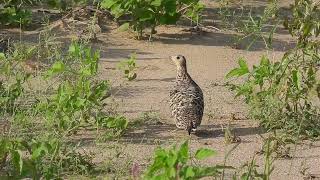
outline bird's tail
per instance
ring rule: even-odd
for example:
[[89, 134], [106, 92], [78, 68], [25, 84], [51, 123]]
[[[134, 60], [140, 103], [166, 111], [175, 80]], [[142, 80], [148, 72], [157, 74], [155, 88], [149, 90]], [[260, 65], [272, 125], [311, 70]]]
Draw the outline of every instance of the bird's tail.
[[190, 121], [187, 127], [188, 133], [190, 136], [192, 129], [195, 129], [196, 128], [193, 122], [191, 121]]

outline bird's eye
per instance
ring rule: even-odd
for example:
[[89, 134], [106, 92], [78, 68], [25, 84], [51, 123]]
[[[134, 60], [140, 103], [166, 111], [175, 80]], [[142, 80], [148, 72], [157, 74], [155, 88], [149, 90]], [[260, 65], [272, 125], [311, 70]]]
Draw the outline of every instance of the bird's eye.
[[177, 58], [179, 61], [180, 57], [180, 56], [178, 56]]

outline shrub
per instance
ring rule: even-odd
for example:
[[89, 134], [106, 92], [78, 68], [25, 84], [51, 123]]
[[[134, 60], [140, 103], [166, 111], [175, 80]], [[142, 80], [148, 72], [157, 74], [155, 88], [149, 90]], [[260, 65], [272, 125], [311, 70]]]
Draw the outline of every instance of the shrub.
[[27, 6], [29, 6], [34, 4], [38, 1], [36, 0], [7, 0], [0, 4], [0, 24], [11, 25], [26, 25], [30, 23], [31, 21], [31, 11], [25, 8]]
[[244, 59], [239, 59], [239, 67], [234, 69], [227, 74], [227, 78], [243, 76], [247, 77], [244, 83], [239, 85], [235, 85], [231, 88], [236, 91], [238, 96], [244, 96], [246, 102], [249, 106], [251, 115], [260, 121], [263, 126], [270, 130], [275, 129], [281, 129], [290, 134], [298, 135], [302, 134], [311, 137], [316, 137], [320, 135], [319, 106], [317, 105], [320, 96], [318, 96], [320, 87], [316, 74], [318, 70], [317, 65], [320, 60], [319, 53], [319, 42], [315, 39], [318, 37], [320, 29], [319, 21], [320, 13], [316, 4], [311, 1], [305, 0], [296, 0], [294, 5], [292, 6], [293, 16], [290, 20], [287, 20], [285, 24], [293, 36], [297, 38], [297, 46], [293, 49], [287, 52], [279, 62], [272, 62], [265, 56], [262, 57], [259, 65], [253, 67], [250, 71]]
[[151, 28], [150, 37], [157, 31], [155, 29], [157, 25], [174, 24], [184, 15], [185, 15], [196, 21], [199, 17], [198, 14], [200, 13], [204, 6], [198, 2], [199, 0], [144, 0], [130, 0], [126, 1], [120, 0], [103, 0], [101, 3], [101, 7], [106, 9], [110, 9], [112, 14], [118, 19], [124, 17], [129, 17], [128, 23], [124, 23], [119, 29], [127, 29], [130, 25], [138, 34], [138, 38], [142, 37], [143, 30], [147, 28]]
[[[44, 57], [45, 53], [40, 57], [46, 60], [52, 59], [55, 61], [48, 70], [42, 70], [38, 73], [32, 74], [25, 72], [23, 67], [25, 62], [30, 59], [34, 60], [34, 55], [41, 51], [41, 46], [22, 46], [11, 51], [6, 54], [0, 53], [0, 106], [1, 119], [0, 122], [1, 128], [4, 124], [4, 131], [1, 132], [0, 143], [0, 171], [5, 173], [5, 177], [17, 179], [25, 178], [42, 179], [58, 179], [65, 176], [69, 173], [84, 174], [90, 173], [93, 167], [91, 161], [91, 157], [87, 155], [82, 151], [78, 152], [78, 145], [74, 145], [70, 136], [82, 126], [94, 128], [102, 128], [108, 137], [116, 137], [122, 135], [127, 126], [127, 119], [122, 116], [112, 117], [102, 111], [104, 106], [103, 102], [110, 87], [108, 81], [104, 81], [96, 79], [98, 71], [99, 51], [94, 51], [89, 47], [85, 45], [77, 43], [71, 43], [69, 50], [66, 54], [58, 53], [53, 55], [49, 52], [47, 59]], [[42, 84], [39, 81], [43, 83], [41, 75], [53, 81]], [[32, 86], [40, 84], [35, 93]], [[36, 77], [37, 82], [34, 81]]]
[[124, 76], [130, 81], [134, 80], [137, 76], [136, 72], [135, 71], [137, 67], [136, 66], [136, 55], [134, 54], [132, 54], [129, 59], [123, 60], [120, 62], [119, 61], [118, 67], [120, 71], [121, 69], [124, 73]]
[[71, 146], [54, 137], [39, 138], [39, 139], [24, 140], [21, 138], [5, 137], [0, 138], [0, 160], [1, 158], [0, 167], [0, 171], [5, 167], [9, 177], [14, 178], [22, 178], [31, 177], [34, 179], [38, 179], [43, 178], [48, 179], [57, 178], [61, 176], [62, 172], [66, 172], [73, 171], [79, 173], [84, 173], [88, 172], [92, 169], [92, 165], [90, 157], [81, 154], [76, 152], [75, 148], [71, 148]]
[[[171, 150], [166, 150], [161, 148], [156, 150], [154, 160], [151, 166], [147, 170], [146, 175], [145, 173], [144, 179], [173, 179], [171, 180], [178, 179], [196, 179], [204, 177], [216, 177], [221, 174], [221, 170], [228, 168], [232, 168], [233, 167], [223, 166], [201, 167], [202, 166], [189, 165], [191, 159], [189, 153], [189, 146], [187, 141], [185, 141], [178, 150], [175, 146]], [[216, 154], [216, 152], [212, 150], [204, 148], [199, 148], [196, 152], [193, 159], [199, 160], [203, 160], [207, 158]]]

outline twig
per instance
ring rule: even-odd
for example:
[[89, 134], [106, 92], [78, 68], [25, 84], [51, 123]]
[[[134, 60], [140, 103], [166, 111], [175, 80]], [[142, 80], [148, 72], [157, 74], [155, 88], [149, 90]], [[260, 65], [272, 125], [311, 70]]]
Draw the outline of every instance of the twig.
[[[206, 26], [198, 22], [198, 25], [196, 25], [200, 28], [204, 28], [208, 30], [210, 29], [208, 28], [211, 28], [217, 31], [222, 31], [218, 28], [213, 26]], [[186, 16], [184, 17], [188, 19], [188, 20], [192, 20], [192, 19]]]
[[182, 8], [177, 12], [180, 13], [180, 12], [185, 10], [192, 6], [193, 5], [195, 4], [193, 3], [189, 4], [189, 5]]

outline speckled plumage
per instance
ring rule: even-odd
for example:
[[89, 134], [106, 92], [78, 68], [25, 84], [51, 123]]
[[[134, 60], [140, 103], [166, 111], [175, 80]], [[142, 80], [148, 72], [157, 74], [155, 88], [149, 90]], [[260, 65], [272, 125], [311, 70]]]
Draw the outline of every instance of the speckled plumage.
[[203, 115], [204, 103], [203, 98], [203, 94], [201, 89], [192, 79], [188, 73], [186, 65], [186, 60], [183, 56], [179, 55], [180, 56], [175, 56], [171, 57], [177, 66], [177, 70], [176, 83], [174, 87], [170, 92], [170, 106], [172, 114], [174, 117], [177, 128], [186, 130], [190, 133], [192, 129], [196, 129], [201, 123]]

